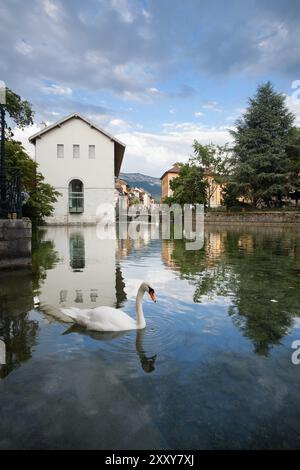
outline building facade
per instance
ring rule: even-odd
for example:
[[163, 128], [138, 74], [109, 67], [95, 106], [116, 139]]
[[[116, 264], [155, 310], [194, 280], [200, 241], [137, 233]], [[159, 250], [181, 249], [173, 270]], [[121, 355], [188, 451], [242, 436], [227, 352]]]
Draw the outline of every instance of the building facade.
[[125, 145], [117, 139], [78, 113], [74, 113], [51, 125], [43, 128], [37, 133], [30, 137], [29, 141], [35, 145], [35, 159], [39, 166], [39, 170], [45, 176], [45, 181], [53, 186], [61, 195], [56, 203], [53, 215], [46, 219], [46, 223], [64, 225], [93, 224], [102, 220], [104, 216], [103, 205], [115, 205], [115, 179], [119, 174], [125, 149]]
[[174, 194], [170, 187], [170, 182], [172, 179], [177, 177], [180, 171], [179, 167], [175, 165], [164, 173], [161, 178], [162, 192], [162, 197], [161, 195], [162, 200], [162, 202], [165, 197], [170, 197]]
[[[222, 189], [221, 185], [215, 182], [209, 171], [205, 171], [205, 176], [208, 182], [208, 191], [207, 189], [208, 203], [209, 207], [217, 207], [221, 206], [222, 202]], [[162, 202], [165, 197], [170, 197], [174, 194], [170, 186], [170, 182], [175, 178], [179, 176], [180, 169], [176, 166], [174, 166], [163, 174], [161, 178], [162, 192]]]

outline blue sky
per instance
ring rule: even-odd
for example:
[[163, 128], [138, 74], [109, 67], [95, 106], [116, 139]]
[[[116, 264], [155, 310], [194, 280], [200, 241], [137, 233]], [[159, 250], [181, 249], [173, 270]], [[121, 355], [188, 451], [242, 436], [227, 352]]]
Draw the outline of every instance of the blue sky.
[[193, 141], [224, 143], [230, 139], [228, 131], [247, 106], [247, 98], [253, 94], [258, 84], [268, 80], [272, 81], [276, 89], [287, 95], [287, 103], [300, 123], [300, 105], [295, 96], [300, 78], [300, 2], [296, 0], [227, 0], [58, 0], [0, 0], [1, 29], [0, 34], [0, 79], [25, 98], [31, 101], [36, 112], [34, 127], [15, 134], [28, 146], [27, 138], [38, 129], [41, 121], [53, 122], [74, 111], [80, 112], [124, 141], [127, 147], [122, 170], [159, 176], [176, 161], [187, 159], [192, 150]]

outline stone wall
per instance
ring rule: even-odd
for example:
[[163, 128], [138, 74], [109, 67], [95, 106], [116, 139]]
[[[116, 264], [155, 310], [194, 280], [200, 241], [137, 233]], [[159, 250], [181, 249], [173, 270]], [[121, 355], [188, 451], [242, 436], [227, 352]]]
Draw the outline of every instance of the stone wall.
[[32, 232], [31, 221], [28, 219], [13, 220], [7, 219], [0, 219], [0, 268], [12, 268], [26, 266], [31, 266], [31, 240]]
[[205, 223], [228, 224], [258, 224], [262, 224], [266, 225], [271, 224], [279, 224], [283, 225], [288, 224], [300, 224], [300, 211], [279, 211], [259, 212], [261, 211], [253, 212], [216, 212], [212, 211], [205, 214]]

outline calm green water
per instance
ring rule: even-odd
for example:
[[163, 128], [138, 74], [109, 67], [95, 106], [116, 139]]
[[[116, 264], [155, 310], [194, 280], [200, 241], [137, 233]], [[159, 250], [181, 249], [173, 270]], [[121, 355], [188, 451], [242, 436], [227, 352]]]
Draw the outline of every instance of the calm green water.
[[[38, 232], [36, 237], [32, 272], [0, 273], [0, 338], [6, 342], [8, 364], [0, 366], [0, 448], [48, 448], [191, 449], [300, 448], [300, 367], [291, 363], [292, 341], [300, 338], [300, 229], [254, 227], [206, 228], [205, 247], [197, 252], [185, 251], [183, 241], [152, 240], [147, 230], [137, 242], [98, 240], [94, 228], [51, 228]], [[143, 332], [127, 332], [118, 336], [88, 333], [63, 322], [58, 313], [63, 306], [93, 307], [103, 305], [117, 306], [133, 316], [136, 291], [142, 280], [148, 281], [156, 289], [157, 305], [145, 298], [144, 307], [147, 325]], [[41, 301], [40, 310], [34, 309], [32, 299], [37, 292]]]

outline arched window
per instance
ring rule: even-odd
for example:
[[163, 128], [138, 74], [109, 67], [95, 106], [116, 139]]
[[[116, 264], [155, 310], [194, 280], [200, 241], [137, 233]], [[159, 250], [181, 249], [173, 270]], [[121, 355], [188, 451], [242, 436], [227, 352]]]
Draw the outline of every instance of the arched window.
[[73, 179], [69, 184], [69, 212], [72, 213], [82, 213], [84, 209], [84, 193], [83, 184], [80, 180], [76, 179]]
[[72, 233], [70, 236], [69, 240], [70, 256], [70, 265], [73, 271], [76, 272], [82, 272], [82, 271], [85, 267], [85, 241], [83, 235], [80, 233]]

